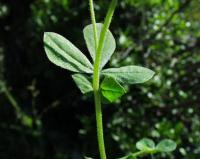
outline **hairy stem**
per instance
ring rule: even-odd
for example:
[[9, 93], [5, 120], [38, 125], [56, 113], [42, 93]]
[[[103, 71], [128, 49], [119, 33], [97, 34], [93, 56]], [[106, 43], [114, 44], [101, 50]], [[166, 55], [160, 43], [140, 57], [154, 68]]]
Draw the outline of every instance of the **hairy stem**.
[[112, 18], [112, 17], [114, 13], [114, 11], [116, 7], [118, 0], [112, 0], [111, 5], [110, 3], [109, 9], [107, 13], [103, 27], [101, 32], [99, 41], [98, 46], [96, 53], [94, 67], [94, 78], [92, 78], [98, 82], [93, 82], [94, 86], [93, 84], [94, 90], [97, 89], [98, 91], [99, 87], [99, 83], [100, 69], [100, 65], [102, 50], [104, 45], [106, 34], [109, 28]]
[[[96, 46], [96, 53], [94, 65], [93, 87], [94, 91], [95, 108], [96, 112], [97, 133], [98, 142], [100, 155], [101, 159], [106, 159], [106, 154], [104, 141], [103, 126], [102, 115], [101, 100], [101, 96], [99, 87], [100, 79], [100, 65], [102, 50], [104, 45], [106, 34], [110, 25], [114, 11], [116, 7], [117, 3], [118, 0], [112, 0], [111, 5], [110, 3], [109, 9], [107, 13], [103, 27], [101, 32], [100, 37], [98, 44], [99, 45], [95, 44]], [[98, 38], [97, 40], [96, 24], [94, 15], [93, 2], [94, 1], [90, 0], [90, 5], [91, 19], [93, 24], [94, 36], [94, 40], [95, 38], [97, 43]]]
[[91, 20], [93, 27], [94, 38], [95, 44], [95, 48], [97, 51], [98, 43], [97, 31], [96, 22], [94, 9], [93, 0], [89, 0], [90, 12]]
[[94, 91], [95, 106], [96, 116], [97, 132], [97, 134], [99, 149], [101, 159], [106, 159], [106, 155], [105, 146], [104, 139], [103, 126], [102, 115], [101, 100], [101, 96], [99, 91]]

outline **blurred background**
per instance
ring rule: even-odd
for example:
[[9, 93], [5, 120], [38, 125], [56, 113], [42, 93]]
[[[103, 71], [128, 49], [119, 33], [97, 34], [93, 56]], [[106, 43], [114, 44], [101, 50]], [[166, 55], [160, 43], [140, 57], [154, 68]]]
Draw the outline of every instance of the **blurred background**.
[[[8, 0], [0, 0], [0, 7], [0, 159], [79, 159], [86, 155], [98, 159], [98, 151], [96, 137], [94, 106], [92, 97], [82, 95], [72, 80], [69, 72], [50, 63], [45, 54], [43, 47], [43, 32], [48, 31], [53, 31], [66, 37], [78, 47], [89, 57], [82, 33], [83, 27], [90, 24], [88, 0], [22, 0], [18, 1]], [[103, 106], [104, 116], [105, 136], [108, 158], [112, 159], [122, 156], [127, 153], [135, 151], [135, 142], [144, 137], [148, 137], [158, 141], [164, 138], [170, 138], [177, 142], [179, 148], [172, 154], [163, 154], [154, 156], [155, 159], [167, 158], [172, 159], [199, 159], [200, 151], [200, 0], [120, 0], [110, 29], [116, 38], [117, 48], [115, 53], [107, 66], [116, 67], [127, 65], [138, 65], [148, 67], [156, 72], [155, 78], [144, 84], [131, 86], [127, 95], [115, 103]], [[102, 22], [105, 16], [109, 0], [95, 0], [95, 6], [97, 21]]]

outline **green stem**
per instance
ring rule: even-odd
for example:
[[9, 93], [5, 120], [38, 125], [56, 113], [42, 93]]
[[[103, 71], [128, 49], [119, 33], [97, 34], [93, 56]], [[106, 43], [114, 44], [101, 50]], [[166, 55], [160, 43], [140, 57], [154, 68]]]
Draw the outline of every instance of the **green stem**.
[[157, 153], [157, 150], [150, 150], [148, 151], [139, 151], [128, 155], [124, 157], [118, 158], [119, 159], [126, 159], [130, 157], [134, 158], [141, 157], [142, 157], [149, 154], [153, 154]]
[[99, 41], [97, 50], [95, 58], [94, 68], [94, 72], [93, 85], [95, 91], [95, 89], [98, 90], [99, 88], [99, 83], [100, 69], [100, 65], [102, 50], [104, 45], [106, 34], [110, 25], [114, 11], [116, 7], [118, 0], [112, 0], [111, 5], [110, 3], [109, 9], [107, 13], [103, 27], [100, 35], [100, 39]]
[[147, 154], [147, 153], [143, 151], [138, 151], [140, 152], [136, 152], [130, 155], [130, 156], [135, 157], [139, 157], [144, 155]]
[[97, 130], [97, 134], [99, 149], [101, 159], [106, 159], [106, 155], [105, 146], [104, 140], [103, 125], [102, 115], [101, 100], [101, 96], [99, 91], [94, 91], [95, 106], [96, 118]]
[[149, 154], [153, 155], [153, 154], [157, 153], [157, 150], [151, 150], [147, 151], [142, 151], [136, 152], [130, 155], [133, 157], [141, 157]]
[[98, 44], [97, 31], [96, 22], [94, 9], [93, 0], [89, 0], [90, 12], [91, 16], [90, 14], [91, 18], [91, 19], [93, 27], [94, 36], [95, 46], [95, 50], [97, 50]]
[[[102, 115], [101, 100], [101, 96], [99, 87], [100, 79], [100, 65], [102, 50], [104, 45], [106, 34], [110, 25], [114, 11], [116, 7], [117, 3], [118, 0], [112, 0], [111, 5], [110, 3], [109, 9], [107, 13], [103, 27], [101, 32], [100, 37], [98, 44], [97, 46], [96, 44], [96, 53], [94, 65], [93, 87], [94, 91], [95, 108], [96, 112], [97, 133], [98, 142], [100, 155], [101, 159], [106, 159], [106, 154], [105, 149], [103, 127]], [[90, 7], [91, 17], [93, 25], [94, 34], [94, 38], [97, 41], [96, 29], [94, 13], [93, 6], [93, 2], [94, 1], [90, 0]]]

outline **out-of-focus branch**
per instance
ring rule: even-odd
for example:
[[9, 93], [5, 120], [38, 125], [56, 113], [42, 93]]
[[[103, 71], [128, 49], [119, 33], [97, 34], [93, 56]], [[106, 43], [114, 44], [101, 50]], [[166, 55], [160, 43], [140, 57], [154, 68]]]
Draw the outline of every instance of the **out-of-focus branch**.
[[15, 99], [8, 88], [7, 89], [6, 85], [4, 85], [3, 92], [6, 97], [12, 106], [15, 110], [17, 117], [17, 118], [21, 118], [21, 114], [22, 116], [21, 112], [22, 112], [20, 107]]
[[38, 118], [41, 119], [45, 113], [46, 113], [51, 109], [53, 109], [59, 106], [60, 102], [61, 101], [57, 100], [55, 101], [51, 104], [45, 108], [44, 108], [40, 114], [38, 114]]
[[185, 2], [181, 4], [179, 8], [172, 12], [172, 13], [160, 27], [159, 29], [151, 34], [148, 39], [151, 39], [156, 37], [156, 35], [163, 31], [164, 28], [169, 25], [172, 20], [176, 14], [181, 12], [194, 0], [185, 0]]
[[121, 55], [120, 60], [123, 60], [128, 57], [131, 52], [134, 48], [135, 47], [131, 46], [129, 47], [124, 51], [121, 52], [123, 53], [122, 56]]
[[[198, 38], [194, 44], [195, 45], [189, 46], [185, 46], [185, 49], [178, 51], [173, 55], [173, 58], [177, 57], [184, 52], [188, 51], [192, 52], [196, 50], [199, 50], [200, 48], [200, 38]], [[191, 54], [186, 55], [189, 56], [191, 56]]]
[[158, 30], [152, 33], [151, 33], [149, 37], [141, 41], [140, 40], [140, 44], [144, 45], [143, 46], [143, 50], [141, 51], [146, 52], [147, 49], [148, 51], [149, 45], [151, 45], [152, 44], [156, 36], [163, 31], [164, 28], [168, 26], [171, 22], [175, 15], [181, 12], [187, 7], [189, 6], [189, 4], [194, 0], [186, 0], [181, 4], [180, 4], [179, 8], [173, 11], [172, 13], [160, 27]]

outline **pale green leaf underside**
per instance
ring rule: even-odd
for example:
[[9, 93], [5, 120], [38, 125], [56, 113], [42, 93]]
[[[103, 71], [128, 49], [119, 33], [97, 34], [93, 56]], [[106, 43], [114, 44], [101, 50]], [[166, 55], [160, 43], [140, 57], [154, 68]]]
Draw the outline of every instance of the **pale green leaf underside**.
[[44, 33], [44, 45], [45, 51], [50, 61], [56, 65], [68, 70], [75, 72], [86, 73], [92, 73], [93, 71], [93, 67], [92, 65], [85, 55], [76, 47], [69, 41], [67, 39], [60, 35], [56, 33], [51, 32], [48, 32]]
[[[109, 61], [111, 56], [114, 52], [116, 47], [116, 43], [114, 38], [111, 32], [109, 30], [106, 35], [104, 46], [102, 52], [100, 68], [103, 68], [108, 61]], [[95, 44], [93, 28], [92, 24], [87, 26], [86, 26], [83, 31], [85, 40], [86, 42], [87, 47], [91, 56], [93, 60], [94, 63], [95, 59], [95, 55], [96, 53]], [[101, 31], [103, 26], [103, 24], [99, 23], [97, 23], [97, 33], [98, 39], [99, 41]]]
[[104, 75], [112, 76], [113, 77], [118, 81], [121, 83], [130, 84], [134, 84], [143, 83], [147, 81], [153, 77], [154, 73], [153, 71], [147, 68], [142, 67], [138, 66], [133, 66], [134, 65], [130, 66], [126, 66], [118, 68], [111, 68], [103, 70], [102, 73]]
[[158, 142], [158, 145], [156, 146], [156, 150], [157, 150], [161, 152], [170, 152], [175, 150], [177, 145], [176, 144], [174, 141], [167, 139], [162, 140], [159, 144]]
[[85, 156], [84, 155], [84, 159], [93, 159], [93, 158]]
[[83, 94], [88, 93], [93, 91], [93, 88], [91, 82], [90, 82], [88, 77], [86, 75], [80, 74], [75, 74], [73, 75], [72, 76], [72, 77], [77, 86]]
[[105, 78], [102, 83], [101, 86], [101, 90], [102, 94], [109, 102], [113, 102], [117, 100], [119, 98], [126, 93], [125, 89], [112, 77], [105, 77]]
[[143, 138], [145, 139], [142, 139], [136, 143], [136, 145], [137, 149], [143, 151], [147, 151], [151, 150], [155, 148], [155, 144], [153, 140], [147, 138]]

